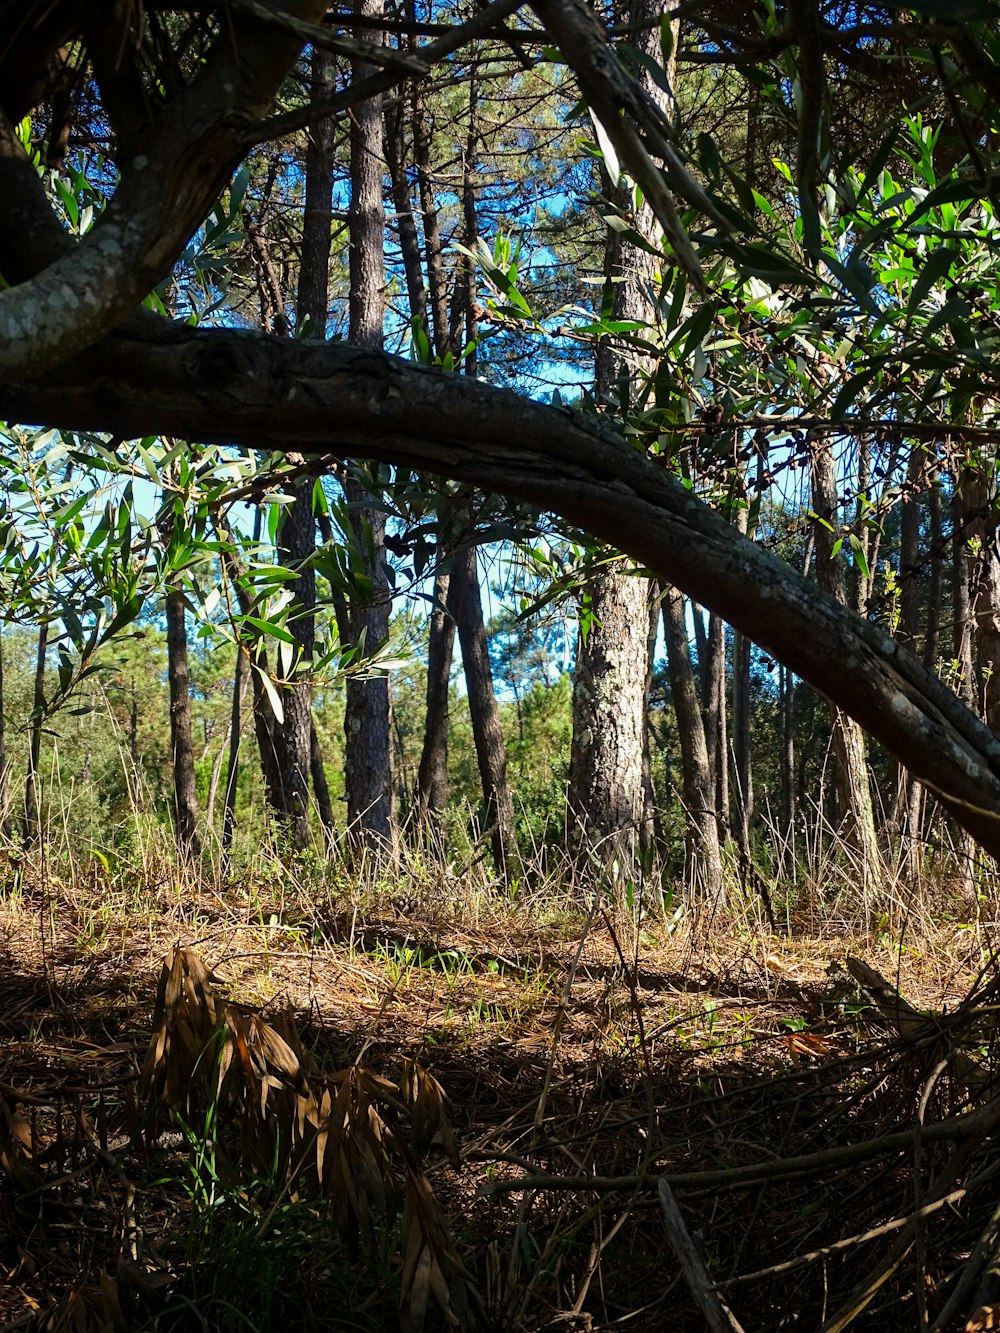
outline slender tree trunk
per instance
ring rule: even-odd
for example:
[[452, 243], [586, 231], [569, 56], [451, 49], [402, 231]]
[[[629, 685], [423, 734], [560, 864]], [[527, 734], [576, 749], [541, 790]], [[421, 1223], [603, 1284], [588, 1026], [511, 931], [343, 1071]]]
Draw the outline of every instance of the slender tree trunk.
[[[953, 539], [952, 544], [952, 602], [953, 606], [952, 655], [955, 666], [954, 690], [969, 707], [975, 708], [972, 617], [971, 612], [967, 521], [967, 499], [962, 476], [957, 476], [952, 504]], [[958, 885], [962, 892], [970, 893], [974, 890], [978, 852], [974, 839], [963, 828], [952, 825]]]
[[506, 879], [516, 876], [520, 870], [515, 834], [515, 819], [507, 768], [507, 754], [494, 687], [483, 615], [476, 552], [470, 533], [469, 539], [459, 544], [450, 577], [448, 609], [456, 625], [461, 648], [470, 714], [484, 799], [484, 829], [491, 831], [491, 845], [497, 872]]
[[782, 872], [789, 877], [794, 877], [796, 866], [796, 849], [795, 840], [797, 813], [797, 796], [795, 754], [795, 688], [793, 674], [783, 665], [780, 669], [780, 699], [782, 738], [781, 771], [782, 821], [784, 829], [784, 849], [782, 857]]
[[647, 721], [643, 729], [642, 773], [643, 777], [643, 814], [640, 832], [640, 846], [643, 853], [662, 852], [665, 842], [662, 823], [654, 787], [652, 767], [652, 727], [648, 724], [649, 704], [653, 682], [656, 646], [661, 615], [663, 596], [661, 585], [656, 580], [649, 580], [646, 587], [649, 595], [647, 640], [645, 657], [646, 665], [646, 677], [644, 689], [644, 711]]
[[[378, 96], [360, 103], [352, 114], [350, 134], [351, 203], [349, 213], [350, 247], [349, 339], [355, 345], [376, 349], [382, 348], [385, 305], [382, 98]], [[349, 677], [345, 721], [345, 779], [347, 790], [349, 834], [377, 857], [395, 854], [396, 835], [393, 802], [391, 703], [388, 677], [374, 675], [367, 678]], [[385, 567], [385, 519], [372, 494], [353, 476], [343, 483], [359, 548], [371, 552], [372, 603], [350, 607], [350, 642], [363, 645], [367, 657], [388, 639], [390, 603]], [[359, 16], [379, 17], [383, 10], [382, 0], [356, 0], [355, 11]], [[365, 61], [352, 62], [353, 77], [362, 77], [373, 70]]]
[[235, 825], [235, 810], [241, 739], [241, 713], [245, 682], [242, 646], [237, 642], [235, 656], [228, 759], [224, 800], [222, 838], [221, 843], [223, 874], [227, 873]]
[[704, 702], [705, 730], [709, 764], [713, 777], [716, 813], [720, 841], [724, 843], [729, 833], [729, 757], [726, 671], [726, 625], [716, 613], [710, 613], [707, 638]]
[[[919, 546], [925, 455], [921, 446], [911, 444], [907, 472], [907, 482], [901, 507], [900, 526], [900, 616], [896, 638], [918, 656], [920, 555]], [[920, 784], [902, 766], [898, 764], [895, 821], [902, 844], [902, 868], [909, 885], [918, 883], [922, 868], [920, 820], [922, 797]]]
[[969, 579], [973, 637], [973, 650], [981, 686], [981, 714], [992, 730], [1000, 735], [1000, 557], [997, 552], [997, 524], [1000, 513], [994, 474], [981, 466], [966, 472], [962, 482], [966, 497], [967, 537], [974, 543], [974, 554], [969, 561]]
[[[590, 620], [586, 635], [581, 635], [573, 691], [573, 728], [568, 801], [572, 843], [579, 857], [593, 844], [604, 861], [618, 860], [624, 876], [633, 877], [645, 818], [647, 782], [644, 774], [649, 594], [647, 582], [628, 573], [625, 561], [598, 574], [589, 582]], [[649, 293], [657, 278], [645, 250], [623, 244], [620, 233], [609, 227], [605, 240], [604, 270], [615, 320], [641, 320], [651, 315]], [[632, 398], [631, 381], [639, 380], [648, 363], [630, 364], [603, 339], [596, 353], [595, 388], [598, 400], [625, 413], [630, 406], [616, 390], [629, 385], [625, 397]], [[625, 15], [637, 29], [628, 39], [658, 57], [663, 6], [660, 0], [633, 0]], [[648, 240], [655, 240], [656, 226], [651, 210], [643, 204], [636, 217], [637, 228]], [[665, 93], [649, 79], [646, 91], [663, 103]], [[632, 200], [619, 190], [619, 203], [628, 210]]]
[[[855, 721], [831, 704], [830, 709], [839, 825], [856, 857], [863, 893], [878, 882], [880, 860], [869, 781], [864, 733]], [[845, 605], [847, 594], [844, 559], [834, 557], [834, 546], [839, 525], [835, 465], [832, 449], [819, 441], [812, 449], [812, 487], [817, 575], [821, 589]]]
[[[280, 686], [281, 715], [272, 722], [271, 735], [279, 774], [277, 814], [287, 827], [295, 847], [301, 851], [309, 845], [309, 778], [318, 772], [322, 796], [330, 805], [321, 762], [315, 766], [313, 751], [316, 746], [312, 712], [312, 693], [309, 673], [315, 638], [315, 574], [309, 562], [315, 550], [315, 519], [313, 509], [313, 481], [308, 478], [292, 486], [293, 503], [283, 511], [278, 537], [278, 559], [298, 576], [286, 586], [295, 599], [286, 627], [297, 642], [293, 658], [284, 660], [286, 678]], [[332, 215], [332, 131], [329, 120], [321, 120], [311, 127], [305, 158], [305, 186], [302, 249], [298, 279], [296, 321], [297, 329], [323, 341], [327, 332], [330, 235]], [[332, 59], [328, 52], [314, 46], [311, 58], [311, 98], [320, 101], [332, 85]]]
[[682, 755], [683, 795], [687, 818], [688, 868], [689, 881], [698, 898], [713, 907], [721, 902], [723, 888], [720, 844], [715, 804], [714, 778], [709, 764], [706, 738], [690, 655], [683, 594], [672, 588], [667, 591], [663, 605], [663, 622], [668, 655], [668, 668]]
[[192, 732], [190, 686], [184, 595], [176, 589], [166, 593], [166, 611], [171, 742], [175, 827], [179, 852], [184, 860], [193, 860], [200, 855], [201, 847], [197, 829], [198, 810]]
[[33, 701], [29, 738], [28, 762], [25, 786], [22, 829], [24, 845], [33, 845], [38, 835], [40, 820], [40, 804], [39, 785], [41, 742], [45, 705], [44, 685], [48, 632], [48, 621], [43, 621], [39, 627], [34, 678]]
[[429, 631], [425, 729], [417, 782], [418, 816], [422, 827], [426, 828], [431, 848], [443, 855], [445, 848], [441, 830], [441, 818], [446, 806], [448, 794], [448, 739], [450, 683], [455, 634], [455, 622], [446, 609], [449, 598], [450, 574], [438, 572], [434, 587], [434, 603]]
[[276, 812], [288, 829], [295, 847], [303, 851], [309, 844], [309, 785], [311, 765], [312, 705], [311, 685], [308, 674], [314, 639], [315, 573], [308, 561], [315, 551], [315, 523], [312, 505], [312, 481], [294, 488], [294, 502], [284, 510], [278, 535], [278, 559], [284, 568], [297, 571], [296, 577], [283, 585], [295, 597], [286, 626], [297, 645], [280, 674], [284, 677], [279, 692], [283, 714], [272, 723], [272, 739], [280, 776], [280, 804]]
[[10, 837], [11, 831], [10, 806], [10, 779], [6, 743], [4, 681], [3, 677], [4, 659], [3, 635], [0, 629], [0, 833], [5, 839]]

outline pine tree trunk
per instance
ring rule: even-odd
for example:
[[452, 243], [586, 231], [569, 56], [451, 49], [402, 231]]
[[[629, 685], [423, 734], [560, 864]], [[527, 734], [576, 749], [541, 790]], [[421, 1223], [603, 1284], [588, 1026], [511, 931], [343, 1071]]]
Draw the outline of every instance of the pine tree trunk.
[[690, 655], [683, 594], [672, 588], [667, 591], [663, 605], [663, 621], [668, 657], [668, 669], [682, 755], [683, 797], [687, 819], [688, 877], [697, 898], [713, 908], [721, 903], [723, 889], [721, 855], [715, 805], [714, 779], [709, 763], [705, 732]]
[[[954, 690], [969, 707], [975, 708], [973, 652], [973, 635], [970, 596], [967, 499], [961, 477], [956, 479], [952, 507], [953, 538], [952, 543], [952, 587], [953, 621], [952, 656], [955, 665]], [[959, 891], [970, 894], [974, 891], [978, 853], [975, 841], [965, 830], [953, 825], [953, 838]]]
[[[382, 348], [385, 306], [382, 99], [376, 96], [361, 103], [352, 112], [350, 135], [351, 202], [349, 212], [350, 249], [349, 340], [356, 345], [376, 349]], [[395, 854], [396, 835], [393, 802], [390, 690], [385, 675], [348, 679], [345, 721], [345, 780], [347, 791], [349, 835], [376, 857]], [[385, 570], [385, 518], [371, 493], [354, 477], [348, 477], [343, 486], [350, 506], [352, 527], [360, 549], [372, 551], [372, 567], [366, 571], [372, 581], [373, 597], [370, 605], [351, 605], [349, 612], [350, 643], [363, 643], [366, 657], [386, 642], [388, 636], [390, 601]], [[379, 17], [383, 11], [382, 0], [356, 0], [354, 12], [363, 17]], [[367, 62], [353, 61], [351, 74], [358, 79], [374, 70]]]
[[239, 767], [241, 736], [241, 713], [245, 682], [242, 645], [236, 644], [230, 723], [229, 750], [224, 797], [223, 820], [221, 846], [223, 875], [227, 873], [235, 825], [235, 807]]
[[45, 706], [44, 685], [48, 631], [48, 621], [42, 621], [38, 633], [33, 695], [33, 705], [30, 725], [28, 759], [24, 797], [22, 833], [25, 846], [33, 845], [38, 836], [40, 820], [40, 807], [39, 780], [42, 732]]
[[729, 834], [729, 755], [726, 674], [726, 627], [724, 621], [714, 613], [710, 614], [707, 634], [704, 703], [705, 730], [709, 765], [714, 780], [715, 804], [720, 843], [724, 843]]
[[[831, 704], [832, 743], [835, 760], [836, 803], [839, 827], [854, 852], [863, 893], [877, 884], [881, 863], [875, 827], [864, 734], [856, 722]], [[812, 489], [817, 577], [822, 590], [846, 605], [847, 593], [844, 556], [833, 554], [839, 526], [835, 465], [832, 449], [822, 442], [814, 442], [812, 452]]]
[[5, 838], [9, 838], [11, 831], [10, 809], [9, 772], [6, 742], [4, 682], [3, 676], [4, 660], [3, 636], [0, 631], [0, 834]]
[[450, 574], [438, 572], [434, 587], [434, 603], [429, 630], [426, 705], [424, 739], [417, 779], [418, 817], [421, 827], [425, 829], [431, 849], [443, 856], [445, 848], [440, 821], [448, 799], [448, 739], [450, 683], [456, 624], [447, 609], [449, 594]]
[[[586, 635], [581, 635], [573, 687], [573, 727], [568, 800], [571, 842], [579, 861], [588, 848], [606, 862], [617, 859], [626, 878], [636, 874], [648, 783], [644, 769], [647, 716], [649, 586], [646, 581], [628, 574], [625, 561], [593, 576], [587, 588], [592, 616]], [[655, 280], [649, 255], [641, 248], [625, 245], [619, 232], [609, 227], [605, 239], [604, 273], [612, 298], [612, 317], [617, 320], [641, 320], [650, 316], [649, 290]], [[594, 387], [598, 400], [623, 413], [628, 411], [642, 372], [650, 367], [641, 358], [631, 364], [604, 340], [597, 346]], [[657, 0], [633, 0], [626, 16], [635, 30], [628, 39], [658, 58], [663, 5]], [[636, 217], [637, 230], [651, 241], [656, 237], [656, 224], [651, 210], [643, 204]], [[662, 104], [666, 100], [663, 90], [646, 77], [647, 92]], [[625, 210], [632, 206], [627, 192], [618, 191], [618, 201]], [[625, 386], [624, 402], [618, 388]]]
[[171, 746], [175, 825], [178, 848], [183, 859], [192, 860], [200, 855], [200, 841], [197, 830], [198, 811], [192, 733], [190, 687], [184, 596], [176, 589], [166, 593], [166, 610]]
[[456, 625], [461, 648], [470, 714], [484, 799], [483, 830], [489, 830], [496, 871], [505, 879], [516, 877], [520, 868], [515, 836], [515, 819], [507, 768], [507, 754], [494, 687], [483, 615], [475, 545], [469, 539], [457, 547], [449, 585], [448, 609]]
[[[911, 443], [907, 474], [907, 482], [901, 506], [900, 525], [900, 554], [899, 559], [900, 615], [896, 638], [911, 651], [918, 656], [919, 613], [920, 537], [922, 485], [925, 467], [925, 455], [922, 447]], [[902, 765], [897, 765], [897, 785], [895, 823], [901, 843], [901, 867], [909, 886], [919, 883], [922, 867], [920, 818], [922, 805], [921, 786]]]
[[629, 574], [623, 564], [609, 567], [588, 583], [590, 624], [579, 640], [573, 690], [573, 724], [569, 784], [570, 843], [580, 859], [589, 849], [605, 864], [617, 859], [624, 875], [633, 873], [644, 809], [643, 736], [646, 720], [648, 581]]
[[278, 559], [284, 568], [297, 571], [297, 576], [283, 586], [295, 597], [286, 626], [297, 645], [288, 675], [279, 688], [283, 716], [274, 718], [271, 734], [280, 779], [278, 817], [286, 826], [296, 849], [303, 850], [309, 845], [309, 786], [311, 763], [312, 708], [311, 687], [308, 672], [313, 650], [315, 593], [315, 572], [308, 562], [315, 549], [315, 524], [312, 501], [313, 482], [309, 480], [292, 487], [293, 503], [284, 509], [277, 539]]

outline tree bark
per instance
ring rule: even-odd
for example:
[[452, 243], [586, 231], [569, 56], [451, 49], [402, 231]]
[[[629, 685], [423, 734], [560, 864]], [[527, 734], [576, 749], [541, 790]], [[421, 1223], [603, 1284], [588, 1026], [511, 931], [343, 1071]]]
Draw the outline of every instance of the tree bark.
[[237, 642], [235, 654], [233, 689], [231, 705], [229, 748], [225, 789], [221, 846], [223, 874], [227, 873], [235, 825], [235, 809], [241, 739], [241, 710], [245, 683], [242, 645]]
[[579, 637], [572, 702], [573, 725], [568, 798], [569, 842], [581, 861], [589, 849], [608, 865], [616, 858], [625, 877], [633, 875], [644, 811], [643, 746], [647, 668], [648, 580], [628, 573], [623, 563], [610, 567], [587, 584], [589, 626]]
[[470, 534], [456, 549], [449, 585], [448, 609], [456, 625], [461, 648], [472, 727], [484, 800], [483, 831], [489, 831], [496, 872], [505, 879], [515, 877], [520, 869], [515, 833], [515, 818], [507, 768], [507, 751], [495, 694], [483, 614], [475, 545]]
[[166, 593], [166, 610], [171, 747], [175, 827], [178, 849], [182, 858], [190, 861], [200, 856], [201, 846], [197, 830], [198, 810], [192, 734], [190, 686], [184, 597], [180, 590], [172, 589]]
[[41, 742], [45, 705], [44, 685], [48, 632], [48, 620], [42, 620], [38, 632], [33, 692], [33, 704], [30, 724], [28, 758], [24, 797], [22, 831], [24, 844], [30, 847], [37, 839], [39, 830], [41, 805], [39, 789]]
[[663, 605], [663, 621], [668, 657], [668, 668], [682, 754], [683, 796], [687, 820], [688, 877], [697, 898], [713, 908], [721, 903], [723, 890], [721, 855], [716, 814], [714, 777], [710, 768], [704, 727], [690, 655], [683, 593], [672, 587], [667, 591]]
[[[879, 878], [880, 860], [869, 781], [865, 736], [857, 723], [844, 710], [832, 706], [831, 717], [839, 826], [855, 854], [863, 892], [875, 885]], [[839, 527], [835, 466], [832, 447], [814, 442], [812, 452], [812, 487], [817, 575], [820, 586], [832, 598], [844, 606], [847, 602], [844, 554], [833, 555]]]
[[280, 775], [276, 813], [287, 828], [296, 850], [304, 850], [309, 844], [309, 785], [311, 765], [312, 709], [311, 686], [308, 673], [314, 642], [315, 572], [308, 562], [315, 549], [315, 522], [312, 503], [313, 481], [309, 480], [293, 488], [294, 500], [283, 512], [277, 540], [278, 560], [285, 568], [296, 571], [296, 577], [283, 585], [294, 597], [286, 627], [297, 643], [291, 654], [284, 656], [280, 644], [275, 650], [282, 667], [276, 674], [282, 678], [279, 687], [282, 715], [273, 719], [271, 734], [277, 770]]
[[439, 572], [434, 583], [434, 602], [429, 629], [426, 704], [424, 739], [417, 779], [418, 817], [421, 827], [426, 830], [431, 849], [443, 856], [445, 849], [441, 825], [441, 817], [447, 804], [449, 779], [448, 770], [448, 739], [450, 683], [455, 634], [455, 621], [448, 612], [450, 573]]
[[[350, 248], [349, 338], [361, 348], [381, 350], [385, 310], [382, 98], [377, 96], [359, 104], [351, 121], [350, 140], [351, 202], [349, 212]], [[390, 682], [385, 675], [348, 679], [345, 724], [345, 778], [347, 790], [349, 835], [377, 858], [395, 854], [396, 833], [393, 802]], [[351, 643], [364, 645], [363, 657], [369, 656], [388, 639], [390, 601], [385, 570], [385, 515], [375, 504], [375, 497], [353, 476], [343, 483], [351, 511], [352, 526], [360, 551], [370, 551], [371, 563], [366, 572], [374, 587], [371, 604], [349, 607]], [[377, 17], [383, 10], [382, 0], [356, 0], [355, 11], [361, 17]], [[372, 71], [372, 66], [356, 61], [351, 66], [356, 79]]]
[[[629, 574], [625, 562], [601, 571], [591, 579], [586, 593], [592, 617], [586, 635], [581, 634], [574, 681], [568, 817], [573, 821], [570, 841], [579, 859], [593, 850], [605, 861], [617, 860], [624, 877], [636, 876], [645, 822], [648, 683], [650, 679], [647, 635], [650, 588], [647, 581]], [[650, 258], [641, 248], [624, 245], [620, 232], [609, 227], [605, 237], [604, 274], [612, 294], [612, 317], [616, 320], [642, 320], [651, 317], [649, 291], [656, 278]], [[651, 369], [648, 358], [626, 359], [604, 338], [598, 345], [595, 364], [595, 394], [600, 402], [625, 415], [631, 408], [618, 389], [627, 384], [626, 399], [632, 396], [631, 385]], [[632, 39], [655, 59], [659, 53], [661, 0], [633, 0], [625, 16], [637, 29]], [[652, 242], [657, 224], [651, 209], [644, 203], [636, 214], [637, 231]], [[629, 191], [615, 188], [616, 202], [627, 210], [631, 205]], [[664, 93], [645, 75], [644, 86], [661, 103]]]
[[10, 804], [10, 785], [9, 764], [6, 745], [5, 699], [4, 692], [4, 660], [5, 656], [2, 631], [0, 631], [0, 834], [5, 838], [9, 838], [11, 831]]

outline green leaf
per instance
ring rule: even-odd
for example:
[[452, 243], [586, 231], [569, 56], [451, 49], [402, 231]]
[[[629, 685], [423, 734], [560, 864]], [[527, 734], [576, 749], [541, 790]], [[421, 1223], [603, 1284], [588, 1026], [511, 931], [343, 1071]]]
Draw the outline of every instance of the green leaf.
[[612, 185], [617, 186], [620, 182], [622, 172], [617, 154], [605, 128], [591, 108], [590, 116], [595, 132], [596, 137], [606, 168], [611, 179]]

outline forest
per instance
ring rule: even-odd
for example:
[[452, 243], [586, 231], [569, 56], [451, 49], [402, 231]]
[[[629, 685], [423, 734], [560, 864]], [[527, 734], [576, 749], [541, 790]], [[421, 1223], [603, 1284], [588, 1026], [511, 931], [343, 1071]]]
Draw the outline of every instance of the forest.
[[0, 0], [0, 1330], [637, 1330], [985, 1330], [1000, 1326], [1000, 1211], [995, 1204], [1000, 784], [1000, 220], [1000, 4], [995, 0], [866, 4], [843, 0], [187, 0]]

